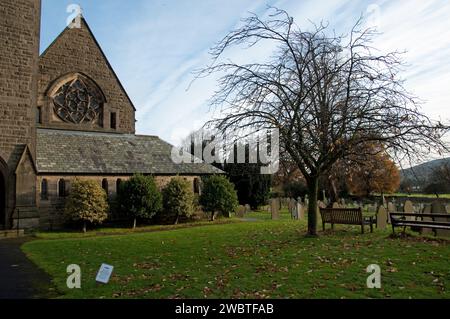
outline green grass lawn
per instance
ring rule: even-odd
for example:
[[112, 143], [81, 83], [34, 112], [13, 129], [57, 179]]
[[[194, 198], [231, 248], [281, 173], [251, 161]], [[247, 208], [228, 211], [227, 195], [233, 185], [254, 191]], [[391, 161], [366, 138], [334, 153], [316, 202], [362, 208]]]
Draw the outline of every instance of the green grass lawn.
[[[391, 239], [389, 231], [361, 235], [359, 227], [337, 227], [335, 232], [322, 233], [319, 238], [305, 238], [306, 223], [289, 220], [289, 216], [284, 213], [281, 221], [270, 221], [268, 213], [258, 212], [247, 216], [260, 221], [239, 222], [198, 227], [174, 229], [167, 231], [102, 236], [82, 238], [42, 239], [26, 243], [22, 249], [32, 260], [51, 275], [62, 298], [411, 298], [450, 298], [450, 241], [412, 237]], [[366, 288], [366, 267], [371, 264], [379, 264], [382, 270], [382, 289], [374, 290]], [[66, 286], [66, 267], [70, 264], [79, 264], [82, 271], [82, 289], [69, 290]], [[95, 280], [96, 273], [103, 262], [116, 266], [113, 276], [109, 285], [96, 285]]]
[[[415, 194], [399, 193], [395, 193], [397, 194], [393, 194], [385, 195], [385, 197], [401, 197], [420, 198], [437, 198], [436, 195], [432, 194]], [[450, 199], [450, 194], [441, 194], [440, 193], [439, 198], [444, 199]]]

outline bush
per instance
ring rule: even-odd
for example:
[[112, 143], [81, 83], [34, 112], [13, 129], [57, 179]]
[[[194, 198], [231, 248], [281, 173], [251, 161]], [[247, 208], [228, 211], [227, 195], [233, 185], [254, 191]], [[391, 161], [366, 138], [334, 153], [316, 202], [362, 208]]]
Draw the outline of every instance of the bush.
[[98, 183], [94, 181], [87, 181], [75, 180], [72, 185], [71, 191], [67, 200], [65, 210], [65, 216], [67, 220], [83, 223], [83, 231], [86, 232], [87, 223], [94, 224], [102, 224], [108, 217], [108, 205], [106, 193]]
[[152, 176], [144, 176], [139, 174], [126, 181], [121, 183], [117, 193], [117, 199], [118, 205], [129, 217], [133, 219], [133, 228], [136, 228], [137, 219], [152, 219], [162, 208], [162, 196]]
[[213, 221], [215, 217], [216, 212], [222, 213], [225, 216], [229, 217], [231, 212], [235, 211], [238, 205], [238, 199], [236, 191], [233, 184], [224, 176], [215, 175], [205, 179], [201, 196], [200, 197], [200, 204], [205, 212], [211, 213], [211, 221]]
[[189, 217], [193, 215], [194, 211], [194, 194], [192, 189], [190, 183], [183, 179], [179, 177], [175, 177], [166, 185], [162, 192], [163, 196], [163, 204], [165, 212], [166, 213], [174, 217], [174, 224], [177, 224], [180, 216], [184, 216]]

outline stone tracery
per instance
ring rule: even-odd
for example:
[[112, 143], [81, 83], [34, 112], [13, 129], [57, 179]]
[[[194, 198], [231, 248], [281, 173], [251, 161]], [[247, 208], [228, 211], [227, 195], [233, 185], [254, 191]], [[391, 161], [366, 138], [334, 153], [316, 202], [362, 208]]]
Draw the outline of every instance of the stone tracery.
[[76, 76], [75, 78], [65, 83], [59, 87], [53, 97], [53, 105], [55, 113], [59, 118], [65, 122], [77, 124], [86, 123], [92, 123], [98, 120], [101, 115], [103, 100], [96, 87], [89, 81], [80, 76]]

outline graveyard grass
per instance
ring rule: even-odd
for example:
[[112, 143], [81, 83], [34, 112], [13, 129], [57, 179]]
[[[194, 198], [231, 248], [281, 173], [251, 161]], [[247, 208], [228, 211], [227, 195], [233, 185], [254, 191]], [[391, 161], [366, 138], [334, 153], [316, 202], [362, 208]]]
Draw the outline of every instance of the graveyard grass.
[[[267, 212], [256, 212], [245, 217], [250, 221], [131, 234], [109, 235], [81, 238], [70, 238], [70, 234], [54, 239], [39, 239], [25, 244], [22, 248], [29, 258], [53, 277], [55, 286], [61, 298], [269, 298], [450, 298], [450, 242], [446, 240], [420, 237], [412, 235], [402, 238], [392, 238], [389, 230], [361, 235], [359, 227], [337, 226], [334, 232], [321, 233], [319, 238], [305, 238], [306, 223], [302, 221], [291, 221], [285, 212], [279, 221], [271, 221]], [[82, 269], [82, 289], [69, 290], [66, 285], [66, 266], [77, 263]], [[382, 289], [368, 289], [366, 268], [372, 264], [378, 264], [382, 271]], [[96, 273], [103, 262], [116, 266], [109, 285], [95, 284]]]

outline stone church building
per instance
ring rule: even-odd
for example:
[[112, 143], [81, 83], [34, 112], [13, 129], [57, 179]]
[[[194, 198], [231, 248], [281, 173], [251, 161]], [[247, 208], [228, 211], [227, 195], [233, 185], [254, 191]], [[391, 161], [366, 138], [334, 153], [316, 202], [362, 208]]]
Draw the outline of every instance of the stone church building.
[[183, 176], [192, 183], [194, 190], [198, 192], [199, 176], [222, 172], [208, 164], [174, 164], [171, 159], [172, 146], [155, 136], [135, 135], [135, 107], [115, 73], [85, 20], [82, 17], [80, 28], [66, 28], [39, 57], [40, 27], [40, 0], [2, 0], [0, 4], [0, 228], [50, 228], [61, 223], [65, 199], [70, 190], [70, 185], [74, 178], [95, 180], [104, 188], [110, 197], [114, 196], [118, 185], [137, 172], [155, 176], [157, 183], [162, 186], [175, 175]]

